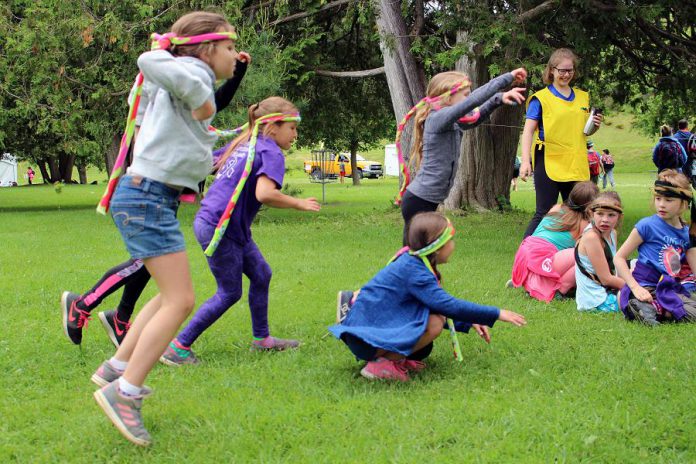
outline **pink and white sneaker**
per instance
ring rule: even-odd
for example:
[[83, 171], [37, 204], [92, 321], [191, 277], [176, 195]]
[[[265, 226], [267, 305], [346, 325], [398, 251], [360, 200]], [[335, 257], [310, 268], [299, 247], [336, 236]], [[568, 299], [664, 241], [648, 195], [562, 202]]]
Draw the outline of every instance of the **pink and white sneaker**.
[[408, 359], [406, 358], [400, 361], [403, 367], [409, 372], [417, 373], [422, 371], [427, 367], [425, 363], [421, 361]]
[[252, 340], [251, 351], [283, 351], [289, 349], [294, 349], [300, 346], [300, 342], [298, 340], [277, 338], [269, 335], [269, 336], [261, 340]]
[[402, 382], [406, 382], [410, 380], [408, 371], [404, 365], [402, 360], [394, 361], [384, 358], [379, 358], [374, 361], [368, 362], [360, 372], [363, 377], [373, 380], [397, 380]]

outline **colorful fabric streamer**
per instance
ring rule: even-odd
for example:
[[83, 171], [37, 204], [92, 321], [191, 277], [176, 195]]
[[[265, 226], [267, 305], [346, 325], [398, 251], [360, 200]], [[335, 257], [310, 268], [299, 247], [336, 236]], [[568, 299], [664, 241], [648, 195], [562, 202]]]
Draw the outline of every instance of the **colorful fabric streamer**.
[[[462, 90], [471, 86], [470, 80], [465, 80], [456, 84], [448, 91], [438, 96], [432, 97], [425, 97], [410, 109], [397, 126], [397, 130], [395, 140], [399, 165], [403, 177], [403, 181], [395, 200], [395, 205], [400, 205], [407, 186], [410, 184], [410, 172], [404, 158], [401, 143], [401, 137], [407, 123], [418, 110], [428, 105], [437, 110], [441, 108], [440, 101], [447, 96], [453, 95]], [[466, 124], [471, 124], [477, 122], [480, 116], [478, 107], [475, 110], [461, 118], [459, 122]]]
[[[141, 72], [137, 74], [135, 82], [135, 89], [129, 102], [129, 110], [124, 133], [122, 137], [118, 154], [104, 193], [97, 206], [97, 213], [106, 214], [109, 209], [110, 202], [119, 180], [123, 174], [125, 161], [135, 130], [136, 117], [141, 95], [144, 78]], [[166, 50], [173, 45], [191, 45], [206, 42], [224, 40], [237, 40], [237, 36], [234, 31], [201, 34], [201, 35], [187, 37], [177, 37], [171, 32], [161, 35], [154, 32], [151, 36], [151, 50], [161, 49]], [[218, 131], [211, 126], [212, 130]]]
[[[389, 264], [405, 253], [415, 256], [420, 257], [425, 265], [436, 277], [440, 286], [441, 283], [427, 256], [432, 254], [441, 249], [448, 241], [454, 237], [455, 230], [449, 219], [447, 219], [447, 225], [441, 234], [433, 242], [418, 250], [412, 250], [407, 246], [400, 249], [392, 259], [387, 263]], [[447, 324], [450, 332], [454, 356], [459, 362], [463, 362], [463, 357], [454, 325], [454, 321], [450, 318], [447, 318]]]
[[214, 235], [204, 253], [209, 257], [213, 255], [224, 235], [226, 229], [239, 197], [246, 183], [252, 168], [255, 155], [255, 147], [260, 126], [277, 122], [299, 122], [301, 119], [299, 113], [290, 114], [272, 113], [258, 118], [255, 123], [251, 133], [247, 157], [243, 172], [238, 184], [234, 190], [226, 208], [221, 217], [215, 230]]

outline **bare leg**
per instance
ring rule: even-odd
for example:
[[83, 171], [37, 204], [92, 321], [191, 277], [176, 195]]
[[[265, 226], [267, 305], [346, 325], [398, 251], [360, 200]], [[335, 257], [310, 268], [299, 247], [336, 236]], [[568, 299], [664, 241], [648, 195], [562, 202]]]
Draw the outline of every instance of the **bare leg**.
[[[138, 328], [133, 340], [126, 345], [122, 353], [120, 348], [116, 355], [127, 355], [130, 350], [129, 363], [123, 375], [124, 379], [131, 384], [141, 386], [152, 368], [160, 357], [182, 323], [193, 309], [195, 301], [188, 260], [186, 251], [175, 253], [143, 260], [148, 270], [160, 289], [160, 294], [148, 303], [144, 309], [138, 314], [133, 329], [137, 323]], [[144, 316], [143, 321], [138, 321]]]

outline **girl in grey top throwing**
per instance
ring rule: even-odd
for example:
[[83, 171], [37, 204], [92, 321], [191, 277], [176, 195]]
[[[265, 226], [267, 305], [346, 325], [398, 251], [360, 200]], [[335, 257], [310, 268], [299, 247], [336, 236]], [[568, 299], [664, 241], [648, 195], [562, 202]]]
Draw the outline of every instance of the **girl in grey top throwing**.
[[520, 84], [526, 80], [527, 72], [523, 67], [495, 78], [486, 84], [472, 92], [470, 80], [466, 74], [453, 71], [445, 72], [435, 75], [429, 82], [426, 97], [413, 108], [399, 126], [397, 134], [397, 146], [400, 151], [399, 137], [406, 122], [411, 117], [415, 118], [414, 141], [409, 162], [416, 162], [417, 173], [413, 182], [409, 184], [407, 176], [399, 196], [404, 224], [404, 244], [407, 236], [409, 220], [417, 213], [427, 211], [435, 211], [438, 205], [445, 200], [452, 186], [458, 165], [462, 131], [475, 127], [481, 123], [501, 104], [516, 105], [525, 102], [524, 88], [516, 87], [504, 93], [500, 91], [513, 84]]

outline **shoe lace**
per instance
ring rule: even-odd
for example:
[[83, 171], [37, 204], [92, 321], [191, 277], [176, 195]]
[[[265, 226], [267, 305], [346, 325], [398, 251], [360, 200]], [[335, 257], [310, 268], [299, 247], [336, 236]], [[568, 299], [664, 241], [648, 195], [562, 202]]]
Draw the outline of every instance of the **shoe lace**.
[[78, 313], [77, 327], [86, 329], [88, 326], [88, 324], [91, 319], [91, 315], [88, 311], [80, 310], [79, 308], [75, 307], [72, 309]]
[[114, 320], [115, 324], [117, 324], [123, 326], [123, 331], [126, 332], [130, 329], [131, 325], [132, 324], [128, 321], [122, 321], [118, 319], [116, 314], [114, 314]]

